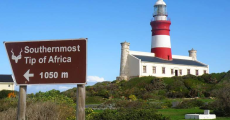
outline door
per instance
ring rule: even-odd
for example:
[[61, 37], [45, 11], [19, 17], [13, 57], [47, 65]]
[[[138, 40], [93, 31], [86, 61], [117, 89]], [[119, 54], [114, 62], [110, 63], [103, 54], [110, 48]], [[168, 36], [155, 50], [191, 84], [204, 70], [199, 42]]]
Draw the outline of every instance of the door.
[[175, 70], [175, 76], [178, 76], [178, 70]]

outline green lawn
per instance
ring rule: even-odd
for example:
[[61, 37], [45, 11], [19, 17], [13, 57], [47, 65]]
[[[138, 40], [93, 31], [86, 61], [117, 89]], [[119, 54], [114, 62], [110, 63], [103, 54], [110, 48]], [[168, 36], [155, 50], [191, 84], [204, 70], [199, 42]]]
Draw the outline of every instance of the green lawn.
[[202, 98], [197, 100], [200, 100], [204, 102], [209, 102], [207, 103], [213, 102], [216, 100], [214, 99]]
[[[159, 113], [165, 116], [169, 116], [171, 119], [172, 120], [185, 120], [184, 118], [185, 114], [196, 114], [194, 113], [199, 114], [203, 114], [203, 110], [198, 109], [194, 108], [195, 109], [159, 109], [158, 112]], [[217, 117], [217, 119], [215, 120], [230, 120], [230, 118], [224, 117]]]

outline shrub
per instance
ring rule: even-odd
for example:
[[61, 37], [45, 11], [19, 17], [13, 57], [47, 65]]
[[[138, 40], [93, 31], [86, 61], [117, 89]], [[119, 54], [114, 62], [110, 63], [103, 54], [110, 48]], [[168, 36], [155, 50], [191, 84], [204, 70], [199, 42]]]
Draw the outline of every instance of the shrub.
[[4, 120], [16, 120], [17, 118], [17, 109], [15, 108], [10, 108], [5, 111], [1, 112], [0, 113], [0, 118], [4, 118]]
[[116, 108], [122, 108], [137, 109], [148, 109], [152, 108], [157, 109], [161, 109], [163, 105], [167, 106], [168, 106], [168, 104], [166, 105], [166, 104], [162, 102], [163, 103], [155, 102], [151, 102], [144, 100], [146, 101], [142, 100], [131, 101], [127, 100], [109, 100], [102, 104], [102, 107], [107, 108], [109, 108], [105, 106], [112, 106]]
[[137, 100], [136, 96], [134, 95], [130, 95], [129, 98], [130, 100], [135, 101]]
[[189, 74], [181, 77], [183, 78], [181, 79], [197, 79], [197, 77], [195, 75]]
[[[62, 92], [62, 94], [70, 98], [74, 101], [75, 104], [77, 100], [76, 101], [77, 96], [76, 92], [77, 94], [77, 88], [75, 87], [66, 91]], [[87, 90], [88, 85], [86, 88]], [[88, 93], [88, 89], [87, 92]], [[88, 96], [90, 95], [86, 95]]]
[[129, 95], [133, 94], [134, 95], [138, 98], [141, 98], [144, 93], [145, 93], [147, 92], [143, 89], [140, 89], [136, 87], [133, 87], [133, 88], [125, 90], [124, 92], [123, 90], [122, 96], [124, 96], [128, 98], [129, 96]]
[[85, 109], [86, 120], [92, 120], [93, 118], [94, 113], [95, 114], [93, 110], [94, 109], [88, 108]]
[[172, 107], [172, 103], [169, 101], [167, 101], [163, 103], [163, 106], [166, 106], [166, 108], [171, 108]]
[[134, 101], [124, 100], [110, 100], [106, 101], [103, 105], [106, 106], [111, 106], [112, 105], [117, 108], [141, 108], [142, 106], [142, 102], [138, 101]]
[[196, 99], [192, 99], [194, 100], [185, 100], [180, 103], [180, 104], [175, 107], [175, 108], [180, 109], [185, 109], [197, 107], [200, 107], [204, 105], [204, 102]]
[[147, 93], [143, 93], [140, 97], [141, 98], [144, 100], [146, 100], [154, 98], [154, 96], [149, 92], [145, 92]]
[[230, 69], [226, 74], [221, 80], [224, 81], [228, 81], [229, 83], [230, 79]]
[[59, 90], [49, 90], [51, 91], [44, 92], [40, 92], [40, 91], [34, 95], [28, 95], [28, 99], [31, 99], [31, 102], [35, 102], [40, 101], [44, 102], [45, 101], [50, 101], [60, 104], [66, 104], [70, 106], [76, 106], [75, 101], [74, 103], [73, 99], [70, 98], [62, 94], [61, 94]]
[[103, 98], [99, 96], [94, 96], [90, 97], [86, 96], [86, 104], [99, 104], [104, 102], [106, 100], [103, 100]]
[[143, 77], [130, 79], [128, 82], [124, 82], [122, 87], [126, 90], [126, 89], [130, 89], [134, 87], [140, 88], [144, 88], [145, 86], [146, 85], [151, 83], [151, 81], [155, 78], [151, 76], [147, 76], [149, 77]]
[[102, 97], [105, 98], [109, 98], [110, 97], [109, 92], [105, 89], [103, 89], [99, 91], [97, 95]]
[[10, 92], [8, 95], [8, 98], [15, 98], [16, 96], [14, 92]]
[[151, 109], [121, 109], [117, 110], [106, 110], [101, 113], [95, 114], [94, 115], [92, 120], [170, 120], [170, 118], [162, 116], [161, 114], [157, 114], [156, 111], [157, 110]]
[[17, 107], [18, 101], [18, 99], [16, 98], [6, 98], [4, 99], [0, 99], [0, 104], [1, 102], [0, 107], [0, 112], [8, 110], [9, 108], [13, 108]]
[[168, 97], [175, 98], [179, 98], [186, 97], [188, 94], [188, 90], [184, 84], [183, 81], [177, 80], [174, 81], [174, 82], [168, 85], [167, 86], [167, 91], [168, 89], [167, 95]]
[[166, 91], [164, 90], [159, 90], [158, 92], [158, 96], [159, 95], [165, 96], [166, 95]]
[[226, 86], [218, 91], [216, 97], [217, 95], [217, 99], [213, 104], [213, 106], [216, 106], [212, 108], [214, 108], [214, 113], [219, 116], [230, 116], [230, 84], [227, 84]]
[[0, 92], [0, 99], [2, 99], [8, 97], [9, 93], [15, 92], [16, 91], [7, 90], [3, 90], [1, 91]]
[[[48, 101], [46, 102], [38, 102], [34, 104], [29, 105], [26, 110], [26, 119], [31, 120], [65, 120], [67, 119], [71, 120], [75, 120], [75, 109], [73, 108], [67, 107], [65, 104], [59, 105], [55, 103]], [[4, 120], [12, 120], [17, 119], [17, 108], [11, 108], [3, 112], [0, 112], [0, 118], [4, 118]], [[73, 119], [68, 119], [70, 118], [72, 118]]]

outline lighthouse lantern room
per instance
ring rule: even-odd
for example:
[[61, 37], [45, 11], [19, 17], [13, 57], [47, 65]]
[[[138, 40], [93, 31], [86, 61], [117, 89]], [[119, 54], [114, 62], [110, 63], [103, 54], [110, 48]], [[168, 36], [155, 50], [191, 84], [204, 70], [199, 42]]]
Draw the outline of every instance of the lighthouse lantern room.
[[156, 21], [157, 20], [167, 20], [167, 8], [165, 2], [162, 0], [158, 0], [154, 6], [154, 15], [153, 15]]

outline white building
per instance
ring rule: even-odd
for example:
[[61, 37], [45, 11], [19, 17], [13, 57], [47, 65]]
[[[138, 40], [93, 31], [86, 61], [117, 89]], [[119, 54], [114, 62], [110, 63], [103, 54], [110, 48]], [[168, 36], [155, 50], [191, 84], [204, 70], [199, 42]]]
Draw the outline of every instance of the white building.
[[168, 17], [166, 3], [162, 0], [158, 0], [154, 6], [154, 16], [153, 14], [154, 19], [150, 23], [152, 30], [152, 40], [151, 53], [145, 52], [129, 51], [130, 43], [126, 42], [121, 43], [121, 57], [120, 72], [120, 76], [116, 80], [128, 80], [134, 77], [151, 76], [162, 77], [166, 77], [181, 76], [190, 74], [198, 76], [204, 74], [209, 73], [209, 66], [205, 64], [198, 61], [197, 58], [197, 51], [193, 49], [189, 51], [189, 56], [184, 56], [172, 55], [171, 50], [170, 29], [171, 21], [166, 18]]
[[125, 42], [121, 43], [122, 47], [122, 51], [120, 71], [120, 76], [116, 78], [119, 80], [128, 80], [131, 78], [136, 77], [149, 76], [162, 77], [166, 77], [181, 76], [190, 74], [198, 76], [208, 73], [209, 73], [209, 66], [203, 63], [199, 62], [196, 58], [196, 50], [192, 49], [193, 50], [189, 50], [189, 56], [184, 56], [172, 55], [172, 60], [165, 60], [157, 57], [156, 58], [154, 53], [142, 52], [134, 51], [130, 51], [129, 48], [130, 43]]
[[13, 86], [15, 86], [14, 83], [13, 78], [12, 80], [12, 75], [0, 75], [0, 91], [3, 90], [10, 90], [14, 91], [15, 89], [15, 87]]

